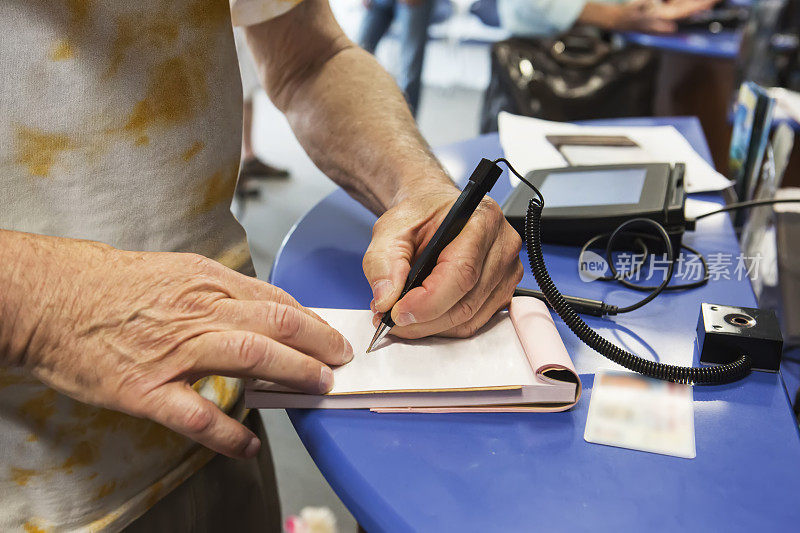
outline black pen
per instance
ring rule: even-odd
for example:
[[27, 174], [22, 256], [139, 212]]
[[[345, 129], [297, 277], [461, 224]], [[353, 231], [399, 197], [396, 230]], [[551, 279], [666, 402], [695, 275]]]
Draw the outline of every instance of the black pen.
[[[428, 244], [413, 264], [403, 290], [398, 300], [415, 287], [419, 287], [431, 272], [437, 263], [439, 255], [443, 250], [462, 230], [484, 197], [494, 185], [502, 172], [501, 168], [495, 163], [484, 158], [480, 162], [470, 177], [460, 196], [452, 207]], [[395, 324], [391, 319], [391, 308], [384, 315], [370, 344], [366, 351], [368, 353], [384, 338]]]

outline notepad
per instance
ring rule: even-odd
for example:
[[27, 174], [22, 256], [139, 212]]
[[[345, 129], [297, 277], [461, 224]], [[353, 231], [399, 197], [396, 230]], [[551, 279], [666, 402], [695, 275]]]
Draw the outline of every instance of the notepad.
[[365, 351], [375, 331], [369, 310], [313, 309], [318, 314], [347, 338], [354, 348], [355, 356], [350, 363], [334, 369], [334, 387], [327, 395], [304, 394], [274, 383], [256, 380], [249, 383], [246, 392], [246, 406], [250, 408], [364, 408], [378, 411], [449, 412], [512, 411], [559, 411], [572, 407], [580, 397], [580, 380], [545, 305], [534, 298], [514, 298], [509, 309], [497, 313], [476, 335], [467, 339], [431, 338], [408, 340], [388, 336], [369, 355]]

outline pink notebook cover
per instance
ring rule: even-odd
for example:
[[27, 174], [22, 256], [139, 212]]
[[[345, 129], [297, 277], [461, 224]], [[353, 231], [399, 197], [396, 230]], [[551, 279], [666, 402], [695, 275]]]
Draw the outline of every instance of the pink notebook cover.
[[247, 408], [366, 408], [378, 412], [416, 412], [439, 413], [462, 412], [549, 412], [566, 410], [574, 406], [581, 397], [581, 381], [556, 329], [549, 311], [543, 303], [533, 298], [519, 297], [513, 299], [507, 315], [513, 327], [533, 376], [533, 384], [454, 389], [365, 392], [353, 392], [344, 394], [310, 395], [292, 392], [267, 382], [254, 381], [247, 385], [245, 400]]

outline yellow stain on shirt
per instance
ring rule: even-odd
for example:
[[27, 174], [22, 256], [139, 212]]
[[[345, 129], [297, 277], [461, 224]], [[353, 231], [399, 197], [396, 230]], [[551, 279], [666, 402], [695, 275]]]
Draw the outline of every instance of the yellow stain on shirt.
[[82, 441], [77, 443], [72, 453], [65, 461], [61, 467], [66, 473], [72, 473], [75, 467], [84, 467], [90, 465], [97, 460], [99, 444], [86, 441]]
[[229, 385], [225, 377], [217, 376], [213, 376], [212, 384], [217, 398], [217, 404], [224, 410], [230, 407], [237, 397], [238, 389], [237, 385]]
[[191, 386], [194, 391], [199, 393], [204, 386], [208, 381], [209, 377], [203, 377], [197, 381], [192, 384]]
[[[136, 16], [121, 16], [116, 19], [116, 33], [111, 48], [110, 65], [106, 75], [110, 76], [115, 74], [124, 61], [131, 49], [138, 47], [142, 48], [151, 47], [157, 50], [164, 49], [177, 40], [179, 35], [178, 19], [175, 14], [146, 12]], [[147, 51], [149, 55], [152, 51]]]
[[118, 508], [110, 512], [89, 524], [85, 527], [85, 531], [94, 533], [95, 532], [103, 532], [108, 531], [110, 526], [119, 519], [122, 514], [122, 509]]
[[195, 141], [190, 148], [185, 151], [182, 157], [184, 161], [188, 161], [187, 162], [197, 155], [205, 147], [205, 143], [199, 141]]
[[24, 126], [16, 126], [16, 149], [15, 162], [27, 166], [31, 176], [42, 177], [49, 177], [53, 166], [64, 152], [77, 148], [77, 144], [67, 135], [49, 132], [36, 128]]
[[230, 14], [230, 5], [228, 0], [196, 0], [188, 6], [188, 21], [197, 26], [213, 27], [218, 24], [228, 22]]
[[26, 533], [47, 533], [48, 530], [40, 528], [40, 527], [30, 521], [28, 521], [23, 524], [23, 528]]
[[134, 444], [138, 450], [143, 451], [154, 449], [168, 450], [176, 447], [186, 440], [183, 436], [161, 425], [154, 422], [146, 421], [144, 427], [135, 436]]
[[22, 404], [19, 408], [19, 413], [22, 418], [30, 421], [39, 429], [43, 429], [48, 419], [55, 413], [55, 408], [56, 392], [52, 389], [45, 389]]
[[34, 380], [25, 376], [14, 373], [0, 367], [0, 389], [15, 385], [30, 383]]
[[246, 238], [232, 246], [213, 258], [215, 260], [221, 264], [233, 270], [238, 270], [251, 259], [249, 244]]
[[197, 208], [197, 213], [204, 213], [209, 211], [221, 203], [229, 204], [233, 196], [239, 169], [239, 163], [238, 159], [227, 169], [216, 171], [204, 184], [201, 193], [201, 198]]
[[174, 57], [155, 65], [150, 75], [150, 79], [145, 97], [136, 104], [123, 130], [136, 135], [139, 140], [151, 126], [171, 126], [190, 120], [208, 101], [205, 73], [199, 58], [191, 58], [188, 53], [186, 57]]
[[51, 60], [56, 61], [63, 61], [68, 60], [73, 58], [75, 54], [72, 44], [67, 40], [61, 40], [56, 43], [51, 51], [50, 56]]
[[170, 449], [179, 446], [186, 438], [161, 425], [149, 420], [133, 417], [125, 414], [76, 402], [72, 410], [73, 416], [80, 421], [68, 428], [70, 435], [85, 435], [87, 429], [104, 434], [111, 431], [125, 432], [137, 450], [144, 452], [153, 449]]
[[72, 416], [81, 422], [73, 428], [77, 431], [89, 429], [93, 430], [112, 431], [123, 429], [125, 425], [131, 421], [140, 420], [118, 412], [93, 406], [75, 401], [72, 406]]
[[67, 8], [70, 14], [72, 25], [82, 25], [88, 20], [94, 0], [66, 0]]
[[[94, 0], [62, 0], [66, 7], [69, 17], [67, 21], [67, 28], [66, 32], [68, 39], [63, 42], [73, 43], [81, 40], [85, 34], [90, 18]], [[63, 54], [67, 50], [62, 50]]]
[[37, 471], [31, 469], [27, 469], [19, 468], [12, 467], [10, 471], [12, 481], [18, 485], [23, 486], [27, 485], [30, 480], [33, 476], [37, 474]]
[[108, 496], [114, 492], [116, 488], [116, 481], [113, 480], [104, 484], [99, 488], [97, 493], [94, 499], [99, 500], [104, 498]]
[[152, 508], [155, 504], [159, 502], [162, 496], [163, 484], [160, 480], [152, 485], [147, 489], [147, 497], [144, 504], [144, 508], [148, 509]]

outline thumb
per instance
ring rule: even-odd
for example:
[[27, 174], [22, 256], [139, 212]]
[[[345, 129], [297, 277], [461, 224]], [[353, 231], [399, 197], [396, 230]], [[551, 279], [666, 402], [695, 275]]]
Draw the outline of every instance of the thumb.
[[387, 312], [398, 299], [401, 293], [409, 272], [413, 249], [409, 243], [376, 231], [373, 235], [373, 239], [364, 256], [362, 266], [366, 277], [372, 289], [374, 306], [372, 311]]

